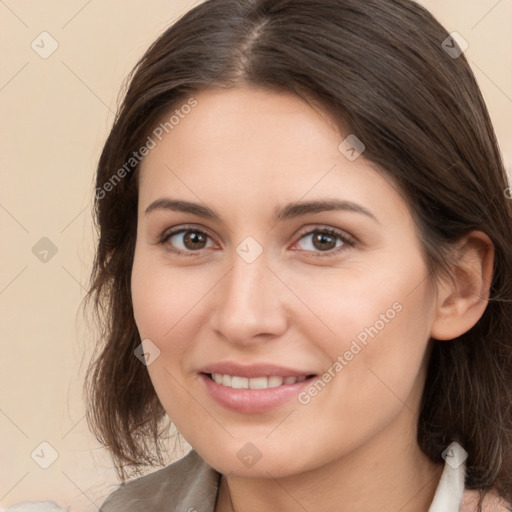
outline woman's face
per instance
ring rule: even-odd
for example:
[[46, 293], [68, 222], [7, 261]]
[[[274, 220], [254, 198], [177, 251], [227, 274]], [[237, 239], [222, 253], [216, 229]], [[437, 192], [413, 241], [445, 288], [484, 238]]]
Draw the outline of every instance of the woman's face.
[[408, 206], [388, 180], [358, 153], [352, 138], [340, 145], [350, 133], [339, 134], [325, 116], [295, 96], [245, 88], [229, 90], [210, 89], [195, 95], [196, 106], [180, 110], [179, 120], [147, 155], [141, 168], [137, 239], [132, 277], [134, 316], [149, 359], [148, 371], [161, 403], [180, 432], [208, 463], [225, 474], [273, 477], [297, 474], [369, 450], [372, 457], [384, 454], [409, 441], [415, 443], [418, 411], [425, 375], [427, 345], [435, 313], [435, 293], [427, 278], [427, 268]]

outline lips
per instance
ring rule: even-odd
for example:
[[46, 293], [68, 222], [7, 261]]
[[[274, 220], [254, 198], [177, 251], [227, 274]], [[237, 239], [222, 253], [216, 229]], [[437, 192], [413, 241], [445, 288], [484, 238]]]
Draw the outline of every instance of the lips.
[[206, 388], [207, 394], [223, 407], [238, 412], [247, 414], [264, 412], [276, 408], [294, 398], [316, 375], [311, 372], [304, 371], [297, 369], [267, 364], [241, 365], [230, 362], [223, 362], [206, 366], [200, 370], [200, 377]]

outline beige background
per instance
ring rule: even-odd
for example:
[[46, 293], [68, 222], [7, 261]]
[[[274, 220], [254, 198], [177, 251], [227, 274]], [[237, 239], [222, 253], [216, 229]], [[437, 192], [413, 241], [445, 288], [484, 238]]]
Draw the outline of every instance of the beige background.
[[[74, 511], [94, 512], [117, 483], [110, 459], [87, 430], [81, 394], [84, 371], [92, 342], [81, 320], [76, 316], [90, 268], [94, 245], [91, 215], [94, 169], [114, 115], [120, 83], [150, 43], [176, 18], [198, 2], [190, 0], [113, 1], [89, 0], [56, 1], [0, 0], [2, 65], [0, 69], [1, 146], [0, 221], [2, 235], [0, 281], [1, 348], [0, 391], [0, 508], [22, 501], [52, 499]], [[512, 165], [512, 64], [509, 50], [512, 46], [512, 0], [429, 0], [421, 2], [435, 13], [449, 31], [458, 31], [469, 43], [467, 54], [486, 98], [509, 170]], [[45, 30], [58, 42], [58, 49], [45, 60], [30, 46], [35, 39], [39, 53], [52, 47], [48, 36], [37, 37]], [[51, 449], [39, 443], [48, 442], [59, 456], [48, 469], [42, 469], [36, 462], [50, 461]], [[46, 236], [57, 249], [55, 256], [43, 241], [37, 258], [31, 248]], [[46, 263], [39, 260], [47, 249]], [[46, 37], [44, 49], [40, 37]]]

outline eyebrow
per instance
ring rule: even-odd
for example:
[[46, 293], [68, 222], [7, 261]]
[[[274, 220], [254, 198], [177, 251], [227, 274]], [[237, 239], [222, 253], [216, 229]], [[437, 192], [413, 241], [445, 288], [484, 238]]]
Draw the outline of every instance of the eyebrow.
[[[359, 204], [349, 201], [333, 199], [328, 199], [324, 200], [317, 200], [305, 202], [301, 201], [289, 203], [275, 208], [273, 214], [273, 220], [278, 221], [283, 221], [311, 214], [320, 213], [326, 211], [345, 211], [357, 213], [367, 216], [380, 224], [378, 220], [371, 211]], [[145, 210], [145, 215], [149, 214], [157, 210], [168, 210], [184, 212], [193, 214], [197, 216], [221, 222], [222, 220], [221, 215], [215, 210], [205, 205], [188, 201], [165, 198], [160, 198], [151, 203]]]

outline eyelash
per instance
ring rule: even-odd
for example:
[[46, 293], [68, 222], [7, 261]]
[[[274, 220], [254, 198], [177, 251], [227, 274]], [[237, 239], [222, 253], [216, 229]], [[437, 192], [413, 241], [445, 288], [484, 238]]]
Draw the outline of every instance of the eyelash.
[[[341, 240], [342, 244], [341, 246], [327, 251], [304, 251], [313, 253], [315, 257], [326, 257], [336, 255], [342, 251], [347, 250], [347, 246], [352, 248], [355, 244], [355, 241], [352, 237], [345, 233], [331, 228], [320, 228], [316, 229], [311, 229], [305, 232], [300, 235], [298, 241], [310, 235], [317, 234], [325, 234]], [[172, 236], [182, 233], [193, 232], [211, 239], [211, 237], [204, 231], [198, 228], [185, 226], [165, 233], [160, 238], [158, 243], [165, 246], [166, 244]], [[192, 251], [184, 251], [171, 246], [169, 245], [169, 249], [176, 254], [180, 255], [193, 257], [198, 255], [202, 250]]]

